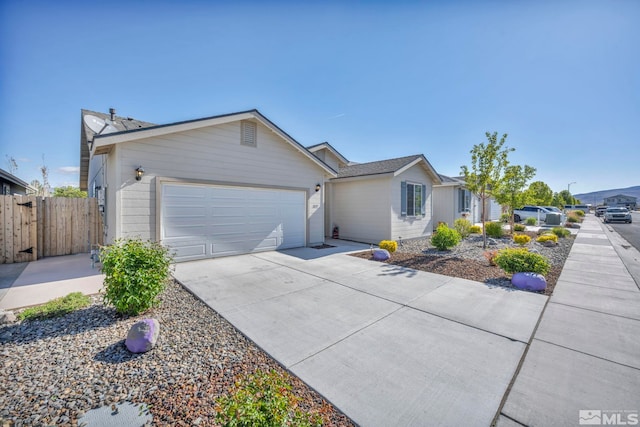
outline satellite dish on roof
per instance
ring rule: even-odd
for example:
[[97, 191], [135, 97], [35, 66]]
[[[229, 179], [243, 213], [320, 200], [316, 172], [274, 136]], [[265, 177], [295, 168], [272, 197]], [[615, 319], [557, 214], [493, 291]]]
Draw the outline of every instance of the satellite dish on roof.
[[90, 114], [86, 114], [83, 119], [85, 123], [91, 130], [97, 134], [106, 134], [116, 132], [118, 131], [111, 121], [102, 119], [96, 116]]
[[84, 122], [90, 129], [96, 133], [100, 133], [105, 126], [106, 122], [102, 119], [93, 115], [88, 114], [83, 117]]
[[106, 119], [105, 122], [105, 126], [100, 133], [102, 134], [106, 134], [116, 132], [119, 130], [115, 127], [115, 123], [110, 121], [111, 120]]

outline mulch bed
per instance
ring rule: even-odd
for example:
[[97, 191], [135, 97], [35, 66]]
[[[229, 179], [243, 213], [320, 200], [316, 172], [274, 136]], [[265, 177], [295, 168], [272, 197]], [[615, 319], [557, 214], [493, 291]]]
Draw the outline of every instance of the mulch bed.
[[[446, 257], [420, 254], [406, 253], [401, 253], [395, 252], [385, 263], [443, 275], [508, 287], [512, 287], [510, 284], [511, 277], [497, 266], [492, 266], [487, 262], [480, 262], [475, 260], [451, 257]], [[562, 266], [554, 265], [545, 277], [547, 281], [547, 289], [543, 292], [539, 293], [551, 296], [562, 270]], [[375, 261], [370, 251], [364, 251], [351, 254], [353, 256], [368, 260]]]

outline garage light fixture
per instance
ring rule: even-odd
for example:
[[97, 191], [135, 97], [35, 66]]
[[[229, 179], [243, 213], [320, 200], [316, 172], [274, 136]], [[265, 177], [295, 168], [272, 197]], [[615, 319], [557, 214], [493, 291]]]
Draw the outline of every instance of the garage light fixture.
[[317, 184], [316, 185], [315, 190], [316, 192], [320, 191], [321, 187], [321, 184], [319, 183]]
[[139, 167], [135, 169], [136, 174], [135, 177], [136, 180], [139, 181], [141, 180], [144, 173], [145, 172], [142, 166], [140, 165]]

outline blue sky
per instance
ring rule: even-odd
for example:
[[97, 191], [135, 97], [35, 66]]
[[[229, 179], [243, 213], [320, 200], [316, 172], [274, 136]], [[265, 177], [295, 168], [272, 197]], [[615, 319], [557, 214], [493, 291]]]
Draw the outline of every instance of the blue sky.
[[53, 2], [7, 0], [0, 2], [0, 167], [7, 169], [6, 155], [17, 159], [17, 175], [28, 182], [39, 177], [43, 154], [53, 186], [78, 184], [80, 108], [106, 112], [113, 106], [120, 115], [157, 123], [166, 123], [256, 108], [305, 146], [328, 141], [351, 161], [363, 162], [423, 153], [441, 174], [458, 175], [462, 164], [469, 164], [472, 145], [485, 142], [485, 131], [508, 133], [507, 145], [516, 149], [509, 158], [513, 164], [528, 164], [537, 168], [536, 180], [547, 182], [555, 192], [565, 189], [570, 181], [573, 194], [640, 184], [640, 1], [459, 1], [251, 2], [165, 1]]

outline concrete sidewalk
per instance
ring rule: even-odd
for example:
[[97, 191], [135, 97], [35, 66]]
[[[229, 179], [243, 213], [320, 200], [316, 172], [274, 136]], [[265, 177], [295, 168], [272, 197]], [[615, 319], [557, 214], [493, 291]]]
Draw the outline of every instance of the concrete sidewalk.
[[[629, 255], [617, 252], [629, 250], [611, 242], [619, 237], [592, 215], [587, 215], [583, 223], [552, 296], [549, 301], [521, 367], [500, 414], [497, 426], [576, 425], [590, 418], [597, 426], [611, 420], [620, 425], [639, 419], [640, 407], [640, 288], [621, 259]], [[639, 260], [640, 256], [637, 252], [631, 259]]]
[[92, 268], [89, 254], [81, 254], [43, 258], [35, 262], [16, 264], [0, 264], [1, 283], [3, 288], [0, 294], [0, 309], [12, 309], [41, 304], [58, 297], [64, 296], [72, 292], [81, 292], [87, 295], [98, 293], [102, 287], [104, 276], [98, 267]]
[[[299, 249], [182, 263], [176, 266], [175, 277], [273, 357], [329, 400], [361, 426], [413, 425], [488, 426], [494, 419], [548, 298], [544, 296], [370, 261], [337, 253], [337, 249]], [[362, 245], [351, 249], [369, 249]]]

